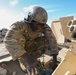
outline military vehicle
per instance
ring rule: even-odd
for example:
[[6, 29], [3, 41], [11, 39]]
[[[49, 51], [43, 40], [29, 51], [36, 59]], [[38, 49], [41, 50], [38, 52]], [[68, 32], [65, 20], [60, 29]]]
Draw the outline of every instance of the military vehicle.
[[[55, 70], [52, 74], [53, 75], [76, 75], [76, 59], [75, 61], [76, 57], [76, 20], [72, 17], [74, 16], [72, 16], [68, 17], [60, 18], [60, 21], [59, 22], [61, 23], [61, 27], [63, 32], [63, 34], [65, 37], [65, 39], [63, 45], [65, 45], [63, 48], [63, 50], [66, 50], [65, 56], [64, 56], [59, 64]], [[64, 47], [67, 47], [65, 46], [70, 46], [68, 48], [64, 49]], [[62, 52], [61, 54], [63, 54]]]

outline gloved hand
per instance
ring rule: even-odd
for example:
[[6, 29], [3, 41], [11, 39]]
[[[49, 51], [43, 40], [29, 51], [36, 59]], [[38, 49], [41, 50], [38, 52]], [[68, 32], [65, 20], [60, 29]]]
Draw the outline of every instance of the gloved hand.
[[[34, 62], [28, 62], [28, 64], [26, 68], [27, 74], [30, 75], [37, 75], [39, 73], [38, 68], [38, 62], [36, 61], [32, 61]], [[25, 66], [26, 66], [26, 65], [25, 64]]]
[[[24, 66], [22, 66], [21, 67], [23, 70], [24, 71], [28, 74], [26, 75], [37, 75], [39, 73], [38, 68], [40, 65], [38, 61], [34, 59], [29, 55], [28, 54], [24, 54], [21, 58], [18, 59], [20, 64]], [[24, 67], [25, 69], [22, 68]]]
[[57, 65], [57, 54], [53, 54], [52, 57], [53, 55], [53, 60], [51, 65], [51, 69], [54, 70], [56, 69]]

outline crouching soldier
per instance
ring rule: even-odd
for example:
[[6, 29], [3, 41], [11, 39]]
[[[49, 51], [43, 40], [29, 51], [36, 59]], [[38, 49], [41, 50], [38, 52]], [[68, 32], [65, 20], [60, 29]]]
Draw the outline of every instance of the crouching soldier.
[[38, 66], [40, 66], [37, 60], [37, 58], [41, 56], [44, 52], [45, 53], [46, 50], [49, 50], [50, 51], [50, 55], [53, 56], [53, 60], [51, 68], [53, 71], [56, 68], [57, 64], [57, 58], [56, 58], [58, 53], [58, 49], [57, 44], [55, 37], [52, 32], [50, 27], [45, 23], [47, 23], [47, 19], [48, 17], [47, 13], [44, 8], [37, 6], [35, 6], [29, 11], [28, 16], [28, 17], [22, 21], [14, 23], [15, 24], [12, 24], [4, 39], [4, 41], [5, 45], [8, 50], [14, 61], [17, 60], [18, 60], [20, 64], [22, 64], [25, 68], [26, 69], [22, 69], [29, 75], [32, 75], [33, 72], [33, 75], [35, 75], [39, 73], [38, 68]]

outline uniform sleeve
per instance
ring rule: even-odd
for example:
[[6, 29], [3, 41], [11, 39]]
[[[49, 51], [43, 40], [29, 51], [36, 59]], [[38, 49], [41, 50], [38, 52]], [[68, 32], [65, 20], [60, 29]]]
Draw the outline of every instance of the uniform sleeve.
[[4, 43], [6, 47], [13, 59], [14, 60], [15, 60], [21, 56], [26, 52], [24, 49], [24, 44], [25, 46], [26, 40], [24, 36], [23, 35], [23, 31], [26, 29], [22, 26], [24, 25], [22, 25], [18, 22], [14, 24], [13, 24], [9, 30], [6, 34], [5, 38], [4, 39]]
[[56, 39], [51, 29], [48, 25], [45, 25], [44, 28], [44, 33], [50, 44], [50, 48], [51, 50], [50, 51], [51, 55], [54, 54], [58, 54], [58, 48]]

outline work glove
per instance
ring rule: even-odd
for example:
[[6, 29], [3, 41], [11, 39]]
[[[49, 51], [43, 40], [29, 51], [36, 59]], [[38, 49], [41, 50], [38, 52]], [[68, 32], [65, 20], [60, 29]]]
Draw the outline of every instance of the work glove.
[[26, 74], [27, 75], [38, 75], [39, 71], [40, 64], [39, 61], [36, 60], [31, 57], [31, 56], [27, 54], [25, 55], [24, 55], [18, 59], [21, 67], [22, 69]]
[[53, 54], [52, 57], [53, 55], [52, 65], [51, 63], [51, 68], [49, 69], [52, 69], [54, 71], [56, 69], [57, 65], [57, 54]]

